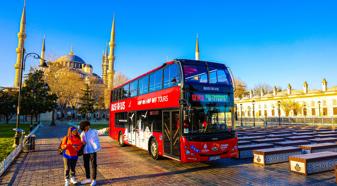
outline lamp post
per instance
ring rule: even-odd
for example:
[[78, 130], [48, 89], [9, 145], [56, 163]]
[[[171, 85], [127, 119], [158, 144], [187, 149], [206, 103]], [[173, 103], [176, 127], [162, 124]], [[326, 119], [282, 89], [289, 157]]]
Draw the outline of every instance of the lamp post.
[[27, 58], [31, 56], [36, 59], [40, 59], [44, 60], [42, 67], [47, 67], [46, 60], [41, 58], [37, 53], [29, 53], [25, 54], [25, 50], [23, 47], [21, 53], [22, 51], [23, 57], [21, 63], [20, 69], [19, 84], [18, 101], [17, 106], [16, 123], [16, 130], [14, 138], [14, 142], [13, 147], [15, 147], [19, 145], [19, 143], [21, 135], [21, 130], [19, 129], [20, 123], [20, 114], [21, 98], [22, 80], [23, 73], [25, 64]]
[[241, 123], [241, 127], [243, 127], [243, 123], [242, 116], [243, 112], [242, 111], [242, 104], [240, 104], [240, 115], [241, 119], [240, 117]]
[[252, 101], [253, 115], [253, 127], [255, 127], [255, 100]]
[[281, 113], [280, 106], [281, 102], [280, 101], [276, 102], [278, 103], [278, 113], [279, 127], [281, 124]]

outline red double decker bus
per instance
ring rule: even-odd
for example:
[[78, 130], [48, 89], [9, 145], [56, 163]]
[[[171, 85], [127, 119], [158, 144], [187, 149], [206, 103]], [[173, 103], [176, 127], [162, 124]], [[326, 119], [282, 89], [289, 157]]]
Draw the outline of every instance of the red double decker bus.
[[128, 144], [147, 150], [154, 159], [163, 156], [184, 162], [192, 162], [209, 161], [224, 158], [238, 157], [237, 138], [233, 129], [234, 123], [233, 115], [234, 111], [233, 82], [227, 67], [223, 64], [204, 61], [178, 59], [165, 63], [161, 66], [121, 85], [111, 91], [110, 120], [110, 136], [118, 142], [121, 147]]

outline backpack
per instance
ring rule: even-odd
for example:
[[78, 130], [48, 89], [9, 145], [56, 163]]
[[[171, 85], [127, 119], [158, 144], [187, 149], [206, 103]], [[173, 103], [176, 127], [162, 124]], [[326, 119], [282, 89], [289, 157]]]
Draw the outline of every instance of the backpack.
[[[65, 150], [61, 148], [63, 139], [62, 139], [60, 143], [57, 151], [58, 151], [59, 155], [62, 155], [64, 151]], [[66, 137], [66, 144], [68, 140], [68, 137]]]

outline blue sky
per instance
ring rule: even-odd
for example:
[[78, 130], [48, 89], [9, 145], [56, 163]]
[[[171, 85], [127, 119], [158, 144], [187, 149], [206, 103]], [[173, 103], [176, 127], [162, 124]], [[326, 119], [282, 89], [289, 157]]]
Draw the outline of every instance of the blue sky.
[[[199, 34], [201, 59], [222, 62], [230, 66], [234, 74], [247, 83], [249, 87], [262, 83], [284, 87], [290, 82], [294, 88], [301, 88], [304, 81], [308, 81], [310, 88], [320, 88], [322, 79], [326, 77], [330, 86], [337, 86], [336, 70], [337, 66], [337, 1], [333, 0], [280, 0], [276, 1], [260, 0], [214, 0], [210, 1], [194, 0], [147, 0], [143, 1], [111, 0], [97, 0], [93, 1], [71, 0], [44, 1], [40, 0], [27, 0], [27, 30], [26, 50], [30, 52], [40, 52], [43, 35], [46, 34], [46, 58], [54, 59], [69, 52], [71, 45], [75, 53], [94, 66], [94, 72], [101, 75], [101, 56], [110, 35], [112, 16], [116, 16], [116, 54], [115, 68], [131, 78], [160, 65], [169, 59], [178, 58], [194, 58], [195, 36]], [[14, 64], [16, 59], [17, 33], [23, 4], [23, 0], [0, 1], [0, 86], [12, 86], [14, 79]], [[28, 66], [39, 63], [30, 60]]]

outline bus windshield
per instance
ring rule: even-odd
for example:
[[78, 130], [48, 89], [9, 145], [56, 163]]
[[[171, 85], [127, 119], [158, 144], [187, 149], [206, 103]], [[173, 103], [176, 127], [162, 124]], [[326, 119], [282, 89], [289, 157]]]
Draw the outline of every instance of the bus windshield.
[[183, 66], [183, 71], [185, 79], [185, 82], [190, 83], [202, 83], [217, 84], [221, 84], [230, 85], [230, 75], [227, 69], [223, 68], [220, 68], [217, 66], [208, 65], [208, 69], [205, 64], [200, 65], [200, 64], [196, 65], [190, 64], [186, 64], [184, 65]]
[[198, 108], [193, 108], [190, 112], [190, 117], [184, 121], [184, 128], [187, 128], [184, 130], [184, 134], [209, 133], [219, 133], [227, 131], [227, 124], [231, 125], [231, 113], [229, 107], [225, 109], [225, 107], [196, 107]]

